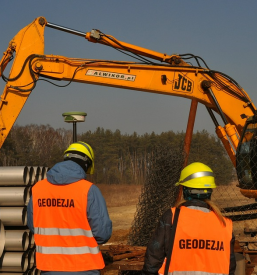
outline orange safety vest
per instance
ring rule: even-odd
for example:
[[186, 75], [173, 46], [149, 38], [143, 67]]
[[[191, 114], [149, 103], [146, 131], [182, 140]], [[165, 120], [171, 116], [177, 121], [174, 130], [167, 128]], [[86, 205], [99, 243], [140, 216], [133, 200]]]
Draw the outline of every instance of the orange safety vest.
[[85, 180], [81, 180], [71, 184], [65, 185], [56, 185], [49, 183], [46, 179], [36, 183], [32, 188], [33, 202], [33, 212], [34, 236], [36, 247], [36, 265], [39, 270], [48, 271], [77, 271], [98, 270], [104, 268], [105, 264], [97, 243], [92, 233], [87, 217], [87, 195], [92, 183]]
[[[182, 274], [181, 272], [186, 272], [187, 275], [193, 274], [197, 271], [199, 275], [216, 274], [218, 275], [229, 274], [230, 256], [230, 243], [232, 236], [232, 221], [225, 218], [226, 223], [226, 227], [223, 226], [213, 211], [206, 213], [200, 210], [191, 209], [184, 206], [180, 207], [180, 212], [175, 237], [169, 270], [169, 275]], [[158, 273], [164, 275], [166, 259]], [[175, 213], [175, 208], [172, 208], [173, 218]]]

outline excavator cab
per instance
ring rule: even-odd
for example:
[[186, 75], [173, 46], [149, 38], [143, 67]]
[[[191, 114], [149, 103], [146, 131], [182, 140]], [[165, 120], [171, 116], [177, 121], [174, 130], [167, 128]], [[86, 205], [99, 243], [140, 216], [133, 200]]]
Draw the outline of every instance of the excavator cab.
[[257, 113], [255, 115], [247, 119], [237, 150], [236, 157], [236, 167], [240, 190], [243, 195], [250, 198], [257, 198]]

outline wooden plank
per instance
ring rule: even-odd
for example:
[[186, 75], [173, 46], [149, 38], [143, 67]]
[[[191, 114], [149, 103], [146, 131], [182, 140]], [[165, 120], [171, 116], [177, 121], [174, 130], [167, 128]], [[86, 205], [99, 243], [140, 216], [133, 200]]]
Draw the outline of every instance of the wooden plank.
[[117, 261], [109, 264], [107, 265], [106, 266], [103, 271], [114, 270], [121, 270], [125, 271], [126, 270], [131, 271], [136, 270], [138, 271], [142, 270], [144, 262], [133, 261], [121, 260], [122, 261]]
[[244, 242], [257, 243], [257, 236], [253, 237], [241, 236], [236, 238], [239, 243]]

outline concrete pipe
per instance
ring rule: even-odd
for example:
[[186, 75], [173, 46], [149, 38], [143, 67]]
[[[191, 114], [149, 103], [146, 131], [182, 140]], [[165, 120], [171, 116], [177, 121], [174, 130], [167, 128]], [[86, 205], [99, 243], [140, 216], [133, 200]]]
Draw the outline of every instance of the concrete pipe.
[[42, 180], [46, 178], [46, 174], [49, 169], [47, 168], [49, 167], [42, 167], [41, 177], [41, 181]]
[[25, 251], [28, 249], [29, 245], [29, 237], [28, 233], [22, 230], [5, 230], [5, 251]]
[[5, 252], [3, 253], [2, 262], [2, 266], [0, 267], [0, 271], [21, 272], [23, 272], [27, 270], [28, 268], [28, 260], [27, 253], [25, 252]]
[[27, 275], [36, 275], [36, 269], [34, 266], [33, 268], [28, 270]]
[[0, 206], [23, 206], [28, 204], [30, 196], [29, 188], [28, 186], [26, 187], [0, 187]]
[[36, 264], [35, 259], [35, 248], [34, 248], [28, 251], [28, 268], [30, 269], [34, 267], [35, 267]]
[[32, 186], [35, 182], [36, 172], [34, 168], [35, 167], [30, 167], [29, 170], [29, 176], [30, 180], [29, 181]]
[[28, 229], [24, 230], [28, 233], [29, 237], [29, 249], [33, 248], [35, 244], [34, 238], [34, 234]]
[[29, 230], [27, 230], [27, 232], [29, 236], [29, 248], [33, 248], [35, 244], [34, 238], [34, 234]]
[[0, 186], [21, 186], [31, 184], [31, 174], [30, 170], [32, 170], [26, 166], [6, 166], [4, 167], [0, 167]]
[[29, 272], [26, 274], [31, 275], [40, 275], [41, 273], [41, 271], [37, 269], [35, 267], [33, 268], [27, 271]]
[[37, 166], [39, 167], [34, 167], [35, 173], [35, 182], [33, 183], [35, 183], [41, 180], [42, 178], [42, 167], [41, 167]]
[[4, 226], [23, 226], [27, 225], [27, 214], [26, 207], [0, 207], [0, 219], [2, 222]]
[[0, 259], [2, 255], [4, 250], [5, 242], [5, 233], [3, 224], [1, 220], [0, 221]]

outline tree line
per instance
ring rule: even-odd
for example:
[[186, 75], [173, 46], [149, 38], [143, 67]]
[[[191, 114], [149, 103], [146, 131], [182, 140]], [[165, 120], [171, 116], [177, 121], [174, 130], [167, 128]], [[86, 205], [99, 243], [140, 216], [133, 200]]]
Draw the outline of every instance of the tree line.
[[[154, 150], [158, 146], [172, 150], [179, 150], [183, 154], [183, 147], [185, 132], [176, 132], [170, 131], [159, 134], [155, 133], [140, 135], [135, 132], [132, 134], [122, 134], [119, 130], [113, 131], [99, 127], [94, 131], [88, 131], [77, 136], [79, 140], [89, 143], [93, 148], [95, 155], [95, 173], [88, 179], [95, 183], [116, 184], [143, 184], [146, 178], [149, 161]], [[48, 125], [33, 125], [21, 126], [17, 125], [13, 127], [0, 151], [0, 166], [44, 166], [51, 167], [56, 163], [62, 161], [63, 151], [72, 143], [73, 135], [72, 130], [59, 129], [55, 129]], [[220, 141], [214, 136], [203, 130], [204, 131], [194, 133], [192, 140], [188, 163], [197, 161], [202, 162], [210, 166], [214, 171], [217, 183], [221, 185], [230, 183], [233, 179], [235, 175], [235, 170]]]

